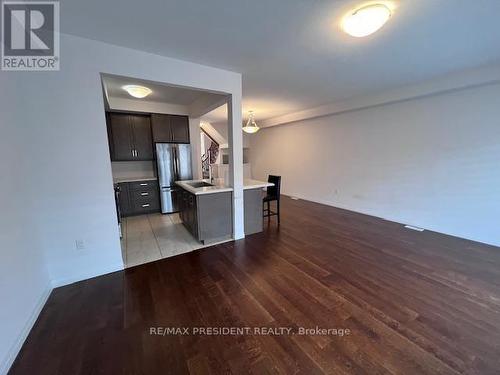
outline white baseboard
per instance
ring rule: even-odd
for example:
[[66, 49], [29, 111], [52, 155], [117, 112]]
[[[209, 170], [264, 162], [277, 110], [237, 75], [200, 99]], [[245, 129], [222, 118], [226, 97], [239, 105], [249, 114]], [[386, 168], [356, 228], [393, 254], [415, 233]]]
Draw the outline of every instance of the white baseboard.
[[55, 288], [71, 284], [77, 282], [96, 277], [111, 273], [118, 271], [122, 271], [124, 268], [123, 262], [118, 264], [110, 265], [106, 267], [101, 268], [97, 270], [95, 269], [91, 270], [67, 277], [52, 280], [52, 287]]
[[29, 318], [26, 322], [22, 330], [19, 334], [17, 339], [2, 362], [0, 366], [0, 375], [6, 375], [12, 365], [25, 341], [34, 325], [48, 298], [53, 289], [49, 283], [44, 290], [42, 294], [38, 300]]

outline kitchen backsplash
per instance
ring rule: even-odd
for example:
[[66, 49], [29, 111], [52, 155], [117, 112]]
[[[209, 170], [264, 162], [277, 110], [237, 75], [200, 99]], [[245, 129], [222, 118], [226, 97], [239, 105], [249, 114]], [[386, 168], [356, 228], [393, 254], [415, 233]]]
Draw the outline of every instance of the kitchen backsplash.
[[132, 161], [128, 162], [112, 162], [112, 174], [114, 179], [119, 178], [124, 178], [155, 177], [157, 175], [154, 162], [150, 161]]

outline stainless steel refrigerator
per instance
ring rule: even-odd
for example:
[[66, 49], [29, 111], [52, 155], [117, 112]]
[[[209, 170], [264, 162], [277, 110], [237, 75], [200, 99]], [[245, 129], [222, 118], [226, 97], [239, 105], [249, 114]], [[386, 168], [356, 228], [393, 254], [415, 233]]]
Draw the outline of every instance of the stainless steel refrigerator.
[[158, 175], [160, 189], [161, 209], [161, 213], [170, 213], [178, 211], [177, 196], [180, 188], [175, 185], [175, 181], [192, 179], [191, 154], [191, 146], [188, 144], [179, 144], [157, 143], [156, 148]]

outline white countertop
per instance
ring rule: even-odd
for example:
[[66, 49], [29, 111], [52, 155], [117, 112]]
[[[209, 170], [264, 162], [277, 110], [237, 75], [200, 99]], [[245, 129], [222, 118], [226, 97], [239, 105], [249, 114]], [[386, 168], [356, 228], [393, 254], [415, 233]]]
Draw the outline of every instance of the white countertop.
[[152, 176], [148, 177], [142, 176], [144, 177], [125, 177], [113, 178], [113, 182], [115, 183], [132, 182], [147, 181], [156, 180], [159, 178]]
[[[210, 194], [224, 192], [233, 191], [232, 187], [225, 185], [218, 185], [203, 187], [195, 188], [189, 185], [189, 183], [202, 182], [211, 183], [208, 179], [204, 180], [192, 180], [176, 181], [176, 184], [186, 190], [196, 195], [206, 194]], [[268, 182], [250, 179], [244, 179], [244, 190], [251, 189], [257, 189], [266, 187], [274, 185]]]
[[267, 182], [258, 180], [250, 179], [244, 179], [244, 190], [251, 189], [263, 188], [273, 186], [275, 185], [272, 183]]
[[218, 185], [203, 187], [196, 188], [188, 184], [191, 183], [202, 182], [211, 183], [208, 179], [204, 180], [192, 180], [176, 181], [175, 183], [182, 188], [187, 191], [193, 194], [198, 195], [205, 194], [218, 193], [232, 191], [232, 187], [224, 185]]

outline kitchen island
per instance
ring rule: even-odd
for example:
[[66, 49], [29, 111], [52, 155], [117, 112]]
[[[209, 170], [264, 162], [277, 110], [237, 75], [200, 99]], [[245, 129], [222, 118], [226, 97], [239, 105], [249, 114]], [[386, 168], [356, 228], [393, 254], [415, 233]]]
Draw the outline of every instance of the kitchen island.
[[[230, 239], [232, 235], [232, 196], [233, 188], [223, 184], [211, 184], [209, 180], [176, 181], [176, 183], [183, 190], [177, 195], [181, 220], [185, 226], [198, 241], [205, 243], [210, 243]], [[263, 228], [262, 205], [262, 189], [273, 184], [256, 180], [244, 179], [244, 215], [245, 235], [261, 232]]]

